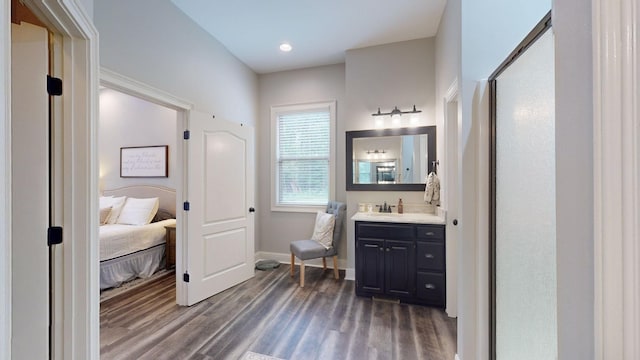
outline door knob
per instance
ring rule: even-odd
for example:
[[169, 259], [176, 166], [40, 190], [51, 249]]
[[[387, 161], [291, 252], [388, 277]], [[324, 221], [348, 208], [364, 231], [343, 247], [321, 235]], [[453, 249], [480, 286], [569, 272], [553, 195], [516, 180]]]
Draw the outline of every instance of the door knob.
[[455, 218], [452, 223], [453, 223], [454, 226], [457, 226], [458, 222], [457, 218], [456, 220]]
[[249, 211], [250, 213], [254, 213], [255, 212], [255, 208], [251, 207], [250, 206]]

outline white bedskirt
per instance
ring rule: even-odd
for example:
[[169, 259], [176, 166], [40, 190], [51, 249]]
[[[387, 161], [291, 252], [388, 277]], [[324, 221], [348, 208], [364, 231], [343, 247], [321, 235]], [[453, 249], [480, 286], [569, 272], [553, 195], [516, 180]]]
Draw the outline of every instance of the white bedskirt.
[[119, 286], [123, 283], [138, 278], [147, 278], [152, 275], [165, 264], [165, 244], [159, 244], [149, 249], [142, 250], [135, 253], [104, 261], [100, 263], [100, 290]]

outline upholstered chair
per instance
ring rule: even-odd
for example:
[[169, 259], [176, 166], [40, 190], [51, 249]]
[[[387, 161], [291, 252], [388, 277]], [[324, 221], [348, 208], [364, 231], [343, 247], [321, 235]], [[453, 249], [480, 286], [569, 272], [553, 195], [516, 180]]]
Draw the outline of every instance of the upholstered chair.
[[326, 212], [335, 216], [335, 223], [333, 231], [333, 240], [331, 246], [327, 249], [326, 247], [314, 240], [298, 240], [290, 242], [291, 261], [290, 274], [293, 278], [294, 274], [295, 258], [300, 259], [300, 286], [304, 288], [305, 278], [305, 266], [304, 261], [318, 258], [322, 258], [323, 267], [326, 271], [326, 257], [333, 257], [333, 267], [335, 279], [339, 279], [338, 264], [337, 259], [339, 243], [340, 244], [342, 228], [346, 212], [346, 204], [334, 201], [330, 201], [327, 205]]

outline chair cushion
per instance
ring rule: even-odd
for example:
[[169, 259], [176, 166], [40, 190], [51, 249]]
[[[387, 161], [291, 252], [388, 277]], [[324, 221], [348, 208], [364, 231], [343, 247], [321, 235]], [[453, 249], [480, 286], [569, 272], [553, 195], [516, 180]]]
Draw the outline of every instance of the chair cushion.
[[317, 241], [327, 249], [331, 248], [333, 241], [333, 236], [335, 221], [335, 215], [327, 213], [318, 211], [317, 213], [314, 230], [311, 239]]
[[290, 250], [298, 259], [305, 260], [323, 257], [332, 256], [336, 254], [336, 252], [334, 248], [327, 249], [321, 244], [314, 240], [298, 240], [290, 242]]

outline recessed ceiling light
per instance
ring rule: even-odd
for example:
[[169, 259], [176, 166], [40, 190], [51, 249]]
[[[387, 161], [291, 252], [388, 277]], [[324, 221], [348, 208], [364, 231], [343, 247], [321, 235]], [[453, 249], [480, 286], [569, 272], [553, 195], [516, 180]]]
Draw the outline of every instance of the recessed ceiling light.
[[279, 48], [280, 48], [281, 51], [286, 52], [290, 52], [292, 50], [292, 46], [288, 43], [282, 43]]

